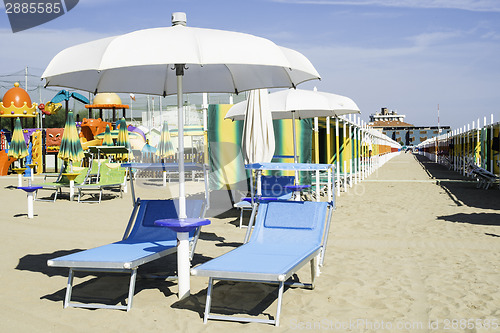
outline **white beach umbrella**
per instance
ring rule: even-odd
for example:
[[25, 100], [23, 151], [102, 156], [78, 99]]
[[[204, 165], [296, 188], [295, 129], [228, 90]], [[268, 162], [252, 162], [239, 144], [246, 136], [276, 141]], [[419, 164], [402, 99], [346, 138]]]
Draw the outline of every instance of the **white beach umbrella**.
[[[169, 27], [141, 30], [118, 36], [106, 38], [70, 47], [62, 51], [53, 58], [43, 74], [47, 86], [60, 86], [83, 90], [95, 93], [105, 92], [153, 94], [166, 96], [181, 93], [222, 93], [227, 92], [234, 93], [259, 88], [292, 87], [310, 79], [318, 79], [319, 75], [310, 62], [301, 54], [293, 50], [278, 46], [269, 40], [243, 33], [190, 27], [180, 24]], [[177, 78], [183, 75], [182, 92], [178, 91]]]
[[46, 81], [46, 86], [60, 86], [94, 92], [137, 93], [163, 95], [177, 94], [177, 101], [179, 113], [178, 123], [179, 181], [179, 218], [186, 218], [184, 174], [184, 139], [183, 93], [222, 92], [238, 93], [242, 91], [260, 88], [283, 87], [294, 87], [304, 81], [319, 78], [319, 74], [305, 56], [295, 51], [281, 47], [266, 39], [242, 33], [209, 29], [187, 27], [185, 13], [172, 14], [173, 27], [140, 30], [119, 36], [106, 38], [74, 46], [63, 50], [52, 59], [42, 76]]
[[[269, 94], [269, 105], [273, 119], [292, 119], [294, 140], [294, 162], [297, 163], [296, 141], [295, 128], [295, 119], [311, 118], [316, 117], [338, 116], [353, 113], [360, 113], [359, 108], [353, 100], [347, 97], [335, 94], [311, 90], [295, 89], [288, 89]], [[247, 107], [247, 101], [243, 101], [231, 107], [225, 117], [226, 119], [241, 120], [245, 118], [245, 114]]]
[[46, 81], [46, 86], [62, 86], [96, 93], [103, 92], [156, 94], [164, 96], [174, 94], [178, 94], [179, 120], [179, 171], [181, 176], [179, 184], [179, 216], [185, 218], [185, 204], [183, 152], [183, 93], [220, 92], [228, 92], [237, 93], [242, 91], [260, 88], [283, 87], [294, 87], [302, 82], [313, 79], [318, 79], [319, 75], [308, 59], [299, 52], [281, 47], [266, 39], [242, 33], [209, 29], [186, 27], [185, 13], [174, 13], [172, 17], [174, 25], [170, 27], [141, 30], [119, 36], [106, 38], [74, 46], [63, 50], [52, 59], [42, 76]]

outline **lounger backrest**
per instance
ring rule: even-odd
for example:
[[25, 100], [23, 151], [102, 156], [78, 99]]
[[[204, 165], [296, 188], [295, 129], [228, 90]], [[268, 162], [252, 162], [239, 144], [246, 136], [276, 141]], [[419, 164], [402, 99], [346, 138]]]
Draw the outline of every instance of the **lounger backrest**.
[[294, 176], [261, 176], [261, 180], [262, 186], [261, 185], [262, 192], [262, 196], [267, 197], [279, 197], [291, 193], [290, 189], [285, 188], [286, 185], [294, 185]]
[[274, 201], [260, 204], [256, 221], [255, 228], [250, 241], [280, 244], [284, 242], [298, 245], [306, 243], [311, 244], [321, 244], [323, 237], [326, 219], [328, 203], [324, 202], [298, 201]]
[[124, 180], [126, 169], [121, 167], [118, 163], [102, 163], [100, 167], [100, 175], [98, 184], [102, 185], [111, 184], [120, 184], [124, 182]]
[[[178, 218], [178, 200], [141, 200], [139, 210], [136, 217], [134, 226], [127, 239], [136, 241], [139, 240], [176, 240], [176, 232], [175, 232], [168, 228], [155, 226], [154, 222], [159, 219]], [[186, 200], [186, 215], [189, 217], [201, 217], [203, 210], [203, 200]], [[191, 231], [190, 237], [194, 236], [194, 231]]]

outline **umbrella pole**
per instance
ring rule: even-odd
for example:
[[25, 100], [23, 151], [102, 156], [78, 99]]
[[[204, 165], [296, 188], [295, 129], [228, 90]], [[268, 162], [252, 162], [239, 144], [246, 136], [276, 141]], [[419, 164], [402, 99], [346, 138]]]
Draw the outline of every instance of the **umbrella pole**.
[[184, 137], [183, 133], [184, 123], [183, 92], [183, 86], [184, 64], [175, 64], [177, 80], [177, 93], [178, 115], [178, 150], [179, 158], [178, 156], [179, 170], [179, 218], [186, 218], [185, 189], [184, 159]]
[[[293, 136], [293, 140], [294, 158], [294, 163], [298, 163], [297, 156], [297, 149], [296, 132], [295, 115], [295, 111], [292, 111], [292, 118]], [[298, 185], [299, 181], [298, 171], [296, 169], [295, 174], [295, 184]]]
[[[184, 155], [184, 137], [183, 133], [184, 121], [183, 96], [182, 90], [184, 70], [184, 64], [176, 64], [177, 88], [178, 116], [178, 145], [179, 155], [178, 159], [179, 167], [179, 218], [183, 219], [187, 218], [186, 212], [185, 193]], [[184, 232], [178, 232], [177, 235], [179, 243], [177, 251], [178, 286], [178, 297], [182, 300], [190, 295], [190, 272], [189, 249], [189, 234]]]

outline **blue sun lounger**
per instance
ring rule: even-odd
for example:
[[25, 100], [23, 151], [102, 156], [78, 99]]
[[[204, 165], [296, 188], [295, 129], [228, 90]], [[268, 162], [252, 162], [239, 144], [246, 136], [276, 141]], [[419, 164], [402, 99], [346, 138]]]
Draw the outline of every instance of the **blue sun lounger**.
[[[177, 239], [176, 232], [169, 229], [155, 226], [154, 221], [159, 219], [172, 218], [178, 217], [177, 210], [178, 200], [137, 200], [122, 240], [117, 242], [49, 260], [47, 264], [51, 267], [69, 267], [69, 273], [66, 293], [63, 307], [105, 308], [120, 309], [129, 311], [132, 305], [138, 266], [176, 252]], [[115, 305], [72, 303], [71, 298], [73, 280], [75, 271], [97, 272], [131, 273], [127, 305]], [[204, 200], [186, 200], [187, 217], [203, 217], [205, 212]], [[199, 233], [199, 228], [190, 233], [191, 247], [191, 258], [193, 255]]]
[[[274, 324], [278, 327], [284, 288], [285, 284], [295, 286], [314, 288], [314, 280], [318, 273], [318, 265], [321, 254], [325, 249], [331, 216], [333, 208], [331, 203], [323, 202], [297, 201], [273, 201], [260, 204], [253, 233], [249, 242], [223, 255], [191, 269], [191, 275], [209, 277], [204, 319], [205, 324], [210, 319], [246, 322], [257, 322]], [[212, 292], [214, 280], [246, 281], [264, 283], [279, 283], [276, 319], [266, 319], [210, 314]], [[293, 283], [286, 281], [307, 263], [311, 264], [312, 283]]]
[[261, 188], [262, 196], [257, 198], [247, 197], [242, 198], [240, 202], [234, 204], [234, 207], [240, 209], [240, 223], [239, 227], [242, 228], [243, 226], [243, 218], [244, 210], [253, 210], [254, 206], [255, 205], [262, 201], [284, 200], [288, 200], [292, 198], [292, 191], [285, 186], [289, 185], [293, 185], [294, 181], [294, 176], [261, 176]]

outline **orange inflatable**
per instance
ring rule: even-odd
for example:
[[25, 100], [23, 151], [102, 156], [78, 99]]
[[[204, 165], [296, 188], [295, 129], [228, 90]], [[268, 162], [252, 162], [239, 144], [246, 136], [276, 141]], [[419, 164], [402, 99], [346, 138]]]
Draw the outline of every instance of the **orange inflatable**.
[[96, 135], [100, 133], [105, 132], [106, 127], [108, 124], [111, 129], [113, 125], [109, 122], [104, 122], [101, 118], [95, 119], [90, 119], [84, 118], [82, 122], [81, 127], [80, 137], [86, 139], [83, 141], [92, 141]]
[[1, 150], [0, 153], [0, 176], [4, 176], [8, 174], [8, 171], [10, 166], [16, 159], [12, 157], [8, 156], [5, 150]]

